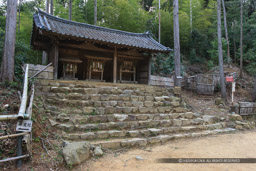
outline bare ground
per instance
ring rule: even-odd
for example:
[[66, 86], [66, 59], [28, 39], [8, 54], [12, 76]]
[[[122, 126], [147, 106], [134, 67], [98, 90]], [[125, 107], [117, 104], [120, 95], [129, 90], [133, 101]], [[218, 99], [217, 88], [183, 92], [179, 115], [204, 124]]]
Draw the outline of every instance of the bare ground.
[[[81, 165], [73, 169], [77, 171], [135, 171], [137, 170], [142, 171], [173, 170], [206, 171], [210, 170], [214, 171], [219, 170], [232, 171], [236, 170], [238, 171], [247, 170], [245, 171], [255, 170], [256, 163], [252, 164], [168, 164], [158, 163], [155, 161], [159, 158], [256, 158], [256, 130], [253, 131], [239, 132], [232, 134], [225, 134], [207, 137], [192, 139], [182, 139], [177, 141], [173, 141], [168, 143], [164, 145], [160, 145], [151, 147], [147, 147], [146, 149], [133, 149], [123, 153], [110, 153], [99, 159], [92, 159]], [[144, 160], [137, 160], [135, 156], [141, 156]]]

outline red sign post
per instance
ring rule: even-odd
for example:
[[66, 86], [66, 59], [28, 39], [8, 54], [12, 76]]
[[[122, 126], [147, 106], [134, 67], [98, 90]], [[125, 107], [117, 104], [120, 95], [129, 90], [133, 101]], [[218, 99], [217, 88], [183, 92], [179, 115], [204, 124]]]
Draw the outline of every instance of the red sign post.
[[234, 82], [234, 80], [233, 76], [226, 76], [226, 82]]

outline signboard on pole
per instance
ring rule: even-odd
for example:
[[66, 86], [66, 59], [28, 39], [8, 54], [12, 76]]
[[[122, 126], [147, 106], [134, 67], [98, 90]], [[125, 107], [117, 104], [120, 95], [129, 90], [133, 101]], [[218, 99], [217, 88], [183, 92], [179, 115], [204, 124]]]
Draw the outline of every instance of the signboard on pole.
[[226, 82], [234, 82], [234, 80], [233, 76], [226, 76]]
[[16, 130], [16, 131], [25, 132], [31, 132], [32, 126], [32, 120], [22, 120], [22, 121], [17, 123]]

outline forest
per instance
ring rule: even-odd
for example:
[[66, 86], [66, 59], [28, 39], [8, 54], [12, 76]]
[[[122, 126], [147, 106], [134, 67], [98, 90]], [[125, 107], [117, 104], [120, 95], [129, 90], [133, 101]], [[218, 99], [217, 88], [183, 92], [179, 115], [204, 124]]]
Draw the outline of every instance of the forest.
[[[174, 49], [173, 32], [173, 0], [161, 0], [159, 8], [159, 0], [97, 0], [97, 19], [96, 24], [100, 26], [132, 32], [142, 33], [149, 31], [152, 36], [157, 40], [159, 35], [159, 10], [160, 8], [160, 39], [161, 44]], [[180, 46], [181, 44], [181, 61], [185, 60], [192, 64], [203, 64], [209, 68], [211, 68], [218, 65], [218, 49], [217, 26], [217, 0], [181, 0], [179, 4]], [[256, 2], [253, 0], [246, 0], [242, 1], [243, 10], [242, 17], [243, 39], [242, 52], [240, 43], [241, 33], [241, 15], [240, 11], [241, 5], [241, 0], [225, 0], [225, 6], [227, 25], [228, 39], [226, 39], [224, 25], [222, 21], [222, 32], [223, 54], [224, 64], [228, 62], [227, 54], [228, 52], [227, 44], [229, 44], [231, 62], [238, 65], [240, 64], [241, 51], [243, 54], [243, 69], [251, 75], [256, 74], [256, 60], [255, 56], [256, 48], [256, 26], [255, 22], [256, 16]], [[18, 75], [20, 71], [19, 66], [23, 63], [41, 63], [42, 53], [31, 49], [30, 44], [33, 14], [39, 9], [45, 10], [45, 0], [18, 0], [17, 29], [15, 53], [15, 73]], [[72, 2], [72, 21], [94, 24], [94, 0], [53, 0], [53, 15], [63, 18], [69, 19], [69, 14], [70, 2]], [[173, 69], [173, 53], [166, 55], [156, 55], [154, 59], [153, 73], [163, 75], [169, 74]], [[7, 0], [0, 1], [0, 54], [3, 54]]]

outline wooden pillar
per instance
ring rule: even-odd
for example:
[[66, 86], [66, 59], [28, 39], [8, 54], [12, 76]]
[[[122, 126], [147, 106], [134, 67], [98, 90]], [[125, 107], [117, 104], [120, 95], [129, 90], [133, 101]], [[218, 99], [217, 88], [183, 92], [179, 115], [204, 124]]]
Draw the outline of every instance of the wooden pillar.
[[113, 83], [116, 83], [117, 81], [117, 48], [115, 47], [114, 53], [113, 68]]
[[45, 51], [43, 51], [42, 56], [42, 65], [47, 65], [47, 52]]
[[151, 70], [152, 57], [150, 56], [149, 55], [148, 64], [148, 86], [150, 84]]
[[53, 55], [54, 69], [54, 79], [57, 80], [58, 76], [58, 67], [59, 53], [59, 49], [58, 44], [54, 44], [53, 51]]

